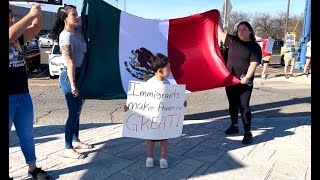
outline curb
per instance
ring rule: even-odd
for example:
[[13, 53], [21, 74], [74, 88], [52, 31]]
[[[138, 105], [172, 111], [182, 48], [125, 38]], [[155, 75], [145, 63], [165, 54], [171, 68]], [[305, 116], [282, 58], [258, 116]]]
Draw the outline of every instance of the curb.
[[28, 79], [28, 83], [29, 87], [57, 87], [59, 86], [59, 82], [58, 79], [41, 78], [33, 78], [35, 79], [31, 78], [33, 79]]
[[311, 74], [308, 78], [304, 78], [300, 76], [292, 77], [291, 77], [287, 79], [283, 76], [279, 77], [272, 77], [268, 79], [264, 80], [258, 77], [254, 79], [254, 85], [258, 85], [275, 84], [279, 84], [288, 83], [304, 85], [311, 85]]

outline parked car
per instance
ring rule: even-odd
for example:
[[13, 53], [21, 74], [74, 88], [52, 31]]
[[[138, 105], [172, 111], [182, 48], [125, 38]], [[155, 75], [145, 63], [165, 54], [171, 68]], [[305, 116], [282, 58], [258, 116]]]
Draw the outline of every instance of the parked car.
[[38, 41], [40, 46], [40, 47], [47, 46], [53, 46], [54, 42], [54, 40], [48, 37], [50, 36], [47, 34], [44, 35], [40, 36]]
[[26, 60], [26, 69], [27, 73], [31, 72], [35, 70], [37, 70], [39, 73], [41, 70], [41, 56], [40, 49], [37, 42], [36, 38], [34, 38], [27, 42], [25, 46]]
[[[272, 50], [272, 54], [275, 55], [279, 55], [281, 56], [280, 61], [281, 66], [284, 66], [284, 61], [283, 57], [284, 57], [283, 53], [283, 49], [284, 41], [280, 39], [275, 39], [274, 44]], [[263, 39], [258, 39], [256, 42], [262, 47]]]
[[281, 48], [283, 47], [284, 43], [284, 41], [280, 39], [276, 39], [273, 46], [272, 53], [275, 54], [281, 54]]
[[49, 54], [48, 62], [49, 66], [49, 70], [50, 78], [58, 78], [64, 66], [64, 64], [58, 43], [54, 43], [50, 51], [45, 51], [45, 53]]

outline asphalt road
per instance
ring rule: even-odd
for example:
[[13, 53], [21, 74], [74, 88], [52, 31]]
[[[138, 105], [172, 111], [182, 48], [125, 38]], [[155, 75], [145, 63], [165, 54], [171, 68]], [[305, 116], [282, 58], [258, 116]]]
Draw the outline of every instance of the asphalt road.
[[[296, 84], [280, 82], [274, 82], [274, 84], [264, 85], [255, 87], [252, 94], [251, 103], [253, 118], [284, 117], [311, 116], [311, 86], [296, 85]], [[53, 82], [53, 83], [47, 86], [39, 86], [30, 85], [30, 92], [33, 100], [34, 106], [35, 123], [41, 125], [60, 125], [65, 123], [68, 113], [65, 98], [58, 87], [57, 80], [47, 80]], [[185, 120], [191, 120], [208, 121], [228, 118], [228, 103], [224, 88], [217, 88], [212, 90], [190, 93], [187, 94], [186, 99], [188, 103], [186, 110]], [[94, 123], [122, 123], [123, 118], [123, 105], [125, 104], [125, 100], [85, 100], [85, 102], [81, 116], [81, 123], [89, 124]]]

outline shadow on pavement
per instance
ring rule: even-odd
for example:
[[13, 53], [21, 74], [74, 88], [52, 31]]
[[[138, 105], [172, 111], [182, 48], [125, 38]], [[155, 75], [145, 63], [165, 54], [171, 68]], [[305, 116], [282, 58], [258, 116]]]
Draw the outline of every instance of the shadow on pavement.
[[[253, 116], [252, 130], [254, 137], [253, 145], [243, 145], [241, 141], [243, 136], [243, 127], [241, 122], [239, 122], [240, 133], [234, 136], [228, 136], [224, 134], [224, 130], [229, 126], [230, 122], [229, 118], [222, 118], [228, 115], [228, 110], [207, 112], [189, 115], [184, 116], [186, 121], [196, 120], [194, 122], [184, 125], [182, 136], [169, 140], [168, 157], [169, 169], [160, 169], [158, 161], [160, 152], [159, 143], [156, 143], [155, 150], [155, 158], [156, 162], [154, 168], [146, 168], [144, 164], [146, 156], [146, 140], [122, 137], [116, 138], [107, 138], [110, 140], [96, 139], [95, 143], [96, 148], [87, 151], [83, 154], [88, 155], [87, 160], [75, 160], [71, 163], [61, 166], [57, 166], [50, 169], [50, 176], [55, 179], [59, 179], [62, 175], [75, 173], [74, 178], [81, 179], [168, 179], [173, 180], [184, 179], [233, 170], [247, 167], [242, 162], [240, 156], [244, 158], [248, 154], [259, 144], [268, 142], [281, 137], [291, 136], [295, 133], [292, 129], [306, 125], [311, 126], [311, 120], [304, 117], [298, 118], [300, 116], [311, 116], [310, 112], [306, 112], [287, 114], [282, 114], [279, 110], [274, 108], [292, 104], [301, 103], [310, 103], [311, 98], [295, 98], [295, 99], [279, 102], [252, 106], [253, 112], [270, 108], [274, 109], [268, 112], [280, 117], [278, 118], [254, 119], [261, 113], [254, 113]], [[56, 140], [55, 138], [45, 138], [39, 139], [39, 137], [64, 133], [64, 125], [52, 125], [48, 126], [35, 127], [35, 132], [40, 131], [35, 138], [36, 144]], [[80, 124], [81, 130], [92, 129], [111, 125], [115, 124], [100, 123], [96, 124]], [[220, 119], [209, 122], [201, 122], [197, 123], [197, 120], [216, 118]], [[235, 155], [232, 151], [242, 149], [243, 154]], [[271, 156], [273, 152], [265, 152], [267, 156]], [[11, 148], [19, 144], [10, 144]], [[293, 117], [297, 118], [286, 118], [283, 116]]]
[[[285, 114], [280, 112], [280, 108], [284, 106], [287, 106], [295, 104], [302, 104], [307, 103], [311, 104], [311, 97], [306, 97], [302, 98], [294, 98], [290, 100], [274, 102], [272, 103], [268, 103], [257, 105], [255, 105], [251, 106], [252, 114], [252, 118], [259, 117], [286, 117], [305, 116], [311, 116], [311, 112], [305, 112], [291, 113]], [[226, 109], [225, 110], [213, 111], [209, 112], [197, 113], [198, 114], [185, 115], [184, 121], [185, 120], [201, 120], [215, 118], [229, 116], [229, 111], [230, 110]], [[265, 111], [268, 109], [273, 109], [271, 110]], [[278, 109], [274, 109], [277, 108], [278, 106]], [[258, 112], [261, 111], [263, 112]]]

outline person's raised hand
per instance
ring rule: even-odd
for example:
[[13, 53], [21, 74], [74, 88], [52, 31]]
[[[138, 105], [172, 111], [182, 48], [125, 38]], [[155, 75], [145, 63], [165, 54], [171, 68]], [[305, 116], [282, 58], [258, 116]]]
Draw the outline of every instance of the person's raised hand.
[[29, 12], [30, 16], [34, 17], [34, 18], [42, 15], [42, 11], [40, 5], [38, 4], [33, 4]]

